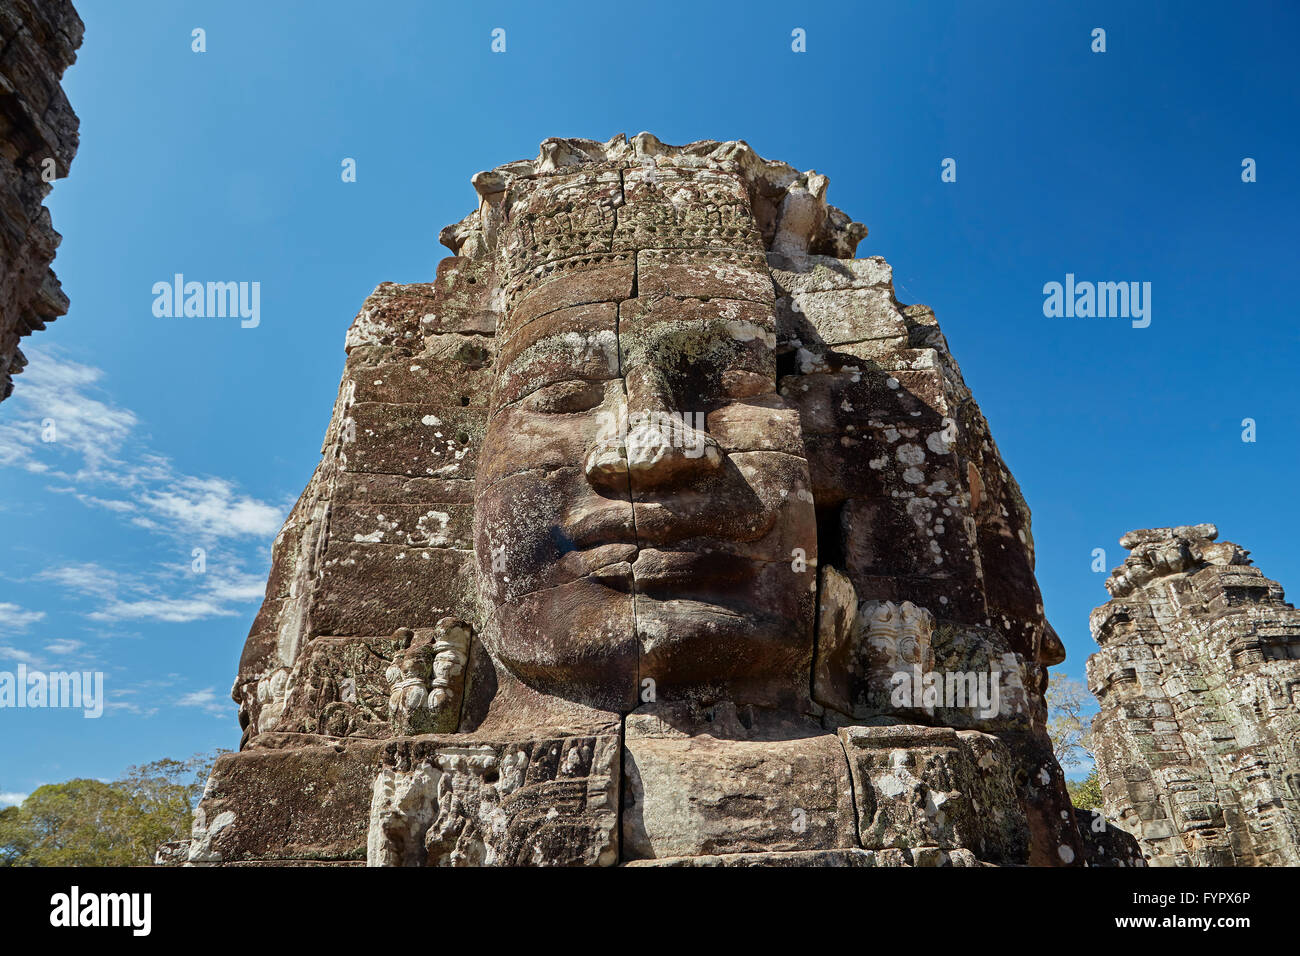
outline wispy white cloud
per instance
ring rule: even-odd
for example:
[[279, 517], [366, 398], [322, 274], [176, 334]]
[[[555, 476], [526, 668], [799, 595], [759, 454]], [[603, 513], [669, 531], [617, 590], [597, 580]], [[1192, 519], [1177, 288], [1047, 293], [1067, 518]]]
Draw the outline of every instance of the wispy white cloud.
[[239, 571], [235, 571], [225, 576], [215, 575], [207, 587], [206, 593], [213, 599], [219, 601], [242, 602], [260, 601], [265, 594], [266, 582], [262, 575], [254, 575]]
[[10, 806], [17, 806], [21, 804], [29, 794], [16, 792], [6, 792], [0, 791], [0, 808]]
[[58, 351], [37, 346], [29, 350], [30, 363], [23, 373], [22, 385], [6, 403], [7, 419], [0, 423], [0, 467], [13, 467], [59, 479], [47, 490], [71, 495], [87, 506], [131, 517], [136, 525], [186, 539], [266, 538], [275, 534], [286, 511], [286, 504], [271, 504], [240, 492], [232, 482], [219, 477], [191, 475], [178, 471], [167, 457], [148, 448], [134, 433], [141, 420], [134, 412], [114, 405], [101, 388], [102, 370], [65, 359]]
[[88, 478], [97, 475], [108, 481], [120, 480], [124, 468], [116, 456], [139, 419], [132, 413], [98, 397], [101, 369], [58, 358], [38, 347], [30, 350], [31, 362], [24, 375], [22, 386], [9, 401], [17, 408], [7, 410], [12, 417], [0, 425], [0, 466], [16, 466], [32, 472], [60, 474], [70, 465], [75, 475]]
[[76, 653], [83, 646], [82, 642], [69, 639], [62, 639], [49, 642], [44, 649], [49, 653], [60, 656], [64, 656]]
[[6, 645], [0, 645], [0, 660], [8, 660], [27, 665], [31, 667], [39, 668], [43, 666], [43, 659], [29, 651]]
[[130, 700], [123, 700], [110, 694], [110, 699], [105, 702], [105, 711], [111, 714], [123, 713], [143, 717], [151, 717], [158, 713], [159, 708], [155, 706], [142, 705]]
[[[187, 556], [198, 546], [206, 551], [207, 573], [192, 573], [188, 563], [129, 573], [112, 570], [92, 561], [62, 564], [35, 575], [99, 605], [86, 615], [97, 622], [136, 621], [186, 622], [241, 613], [237, 606], [261, 599], [264, 577], [246, 572], [248, 566], [264, 566], [266, 542], [276, 534], [290, 503], [273, 504], [243, 492], [234, 482], [218, 477], [187, 474], [176, 469], [170, 459], [149, 448], [137, 433], [141, 420], [134, 412], [114, 404], [103, 388], [103, 373], [97, 368], [68, 360], [58, 350], [32, 347], [20, 387], [6, 403], [6, 420], [0, 423], [0, 468], [11, 467], [50, 478], [46, 491], [75, 498], [81, 504], [117, 517], [127, 527], [140, 528], [167, 540], [172, 548]], [[6, 630], [6, 609], [12, 607], [8, 629], [13, 632], [44, 618], [44, 613], [0, 604], [0, 634]]]
[[[86, 616], [96, 622], [151, 621], [182, 623], [216, 617], [234, 616], [244, 612], [236, 606], [258, 600], [263, 596], [265, 588], [263, 577], [245, 571], [236, 565], [197, 574], [190, 571], [189, 565], [160, 567], [147, 574], [129, 574], [113, 571], [92, 562], [51, 568], [36, 574], [35, 579], [54, 583], [77, 595], [96, 599], [100, 605]], [[230, 555], [231, 561], [238, 561], [238, 556]]]
[[175, 623], [181, 623], [205, 619], [216, 616], [233, 616], [240, 612], [200, 597], [196, 598], [163, 598], [128, 601], [114, 601], [87, 615], [93, 621], [150, 620]]
[[14, 632], [26, 630], [30, 625], [43, 619], [47, 615], [42, 611], [27, 610], [14, 603], [0, 602], [0, 632]]
[[176, 705], [182, 707], [196, 707], [216, 716], [229, 717], [234, 708], [233, 703], [227, 698], [219, 697], [215, 689], [210, 687], [188, 693], [176, 700]]
[[119, 499], [108, 499], [80, 492], [74, 487], [60, 487], [50, 486], [46, 489], [54, 493], [69, 494], [86, 506], [99, 508], [120, 513], [130, 513], [138, 510], [138, 506], [135, 502]]
[[101, 598], [110, 598], [117, 593], [122, 584], [118, 573], [93, 562], [84, 562], [65, 565], [47, 569], [36, 575], [34, 579], [53, 582], [72, 592], [80, 595]]
[[284, 516], [282, 509], [238, 493], [230, 482], [217, 478], [198, 478], [187, 476], [177, 476], [161, 489], [146, 491], [140, 498], [140, 504], [164, 524], [169, 524], [185, 534], [202, 538], [214, 538], [248, 536], [266, 538], [277, 533]]
[[108, 700], [105, 706], [107, 711], [114, 714], [126, 714], [147, 718], [155, 716], [161, 709], [160, 702], [175, 702], [172, 689], [181, 681], [180, 675], [172, 673], [159, 678], [146, 678], [123, 684], [115, 682], [108, 690]]

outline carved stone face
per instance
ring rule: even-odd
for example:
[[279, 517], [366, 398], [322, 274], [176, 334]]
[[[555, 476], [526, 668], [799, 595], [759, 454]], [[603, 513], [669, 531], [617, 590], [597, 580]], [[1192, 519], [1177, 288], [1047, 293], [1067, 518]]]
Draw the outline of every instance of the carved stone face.
[[[897, 303], [887, 262], [853, 257], [865, 229], [825, 203], [826, 177], [762, 159], [742, 142], [664, 146], [645, 133], [630, 141], [547, 140], [538, 157], [474, 176], [478, 208], [442, 236], [457, 255], [439, 265], [436, 282], [377, 288], [348, 333], [348, 366], [320, 466], [276, 543], [274, 572], [240, 666], [237, 693], [257, 749], [222, 758], [196, 820], [192, 861], [355, 859], [360, 820], [371, 864], [608, 864], [641, 859], [743, 853], [753, 862], [854, 860], [879, 864], [1059, 863], [1083, 852], [1044, 727], [1046, 668], [1065, 653], [1043, 617], [1027, 510], [928, 308]], [[937, 669], [987, 673], [1011, 706], [996, 713], [928, 701], [937, 681], [896, 703], [896, 674], [938, 676]], [[288, 793], [306, 770], [322, 785], [316, 813]], [[314, 746], [321, 735], [356, 738], [346, 746]]]
[[485, 638], [498, 660], [538, 690], [597, 705], [627, 709], [650, 678], [657, 700], [691, 694], [761, 702], [792, 701], [808, 682], [817, 530], [797, 416], [775, 392], [774, 334], [771, 307], [746, 301], [657, 296], [563, 308], [526, 323], [503, 342], [478, 479], [475, 534], [482, 593], [495, 611]]

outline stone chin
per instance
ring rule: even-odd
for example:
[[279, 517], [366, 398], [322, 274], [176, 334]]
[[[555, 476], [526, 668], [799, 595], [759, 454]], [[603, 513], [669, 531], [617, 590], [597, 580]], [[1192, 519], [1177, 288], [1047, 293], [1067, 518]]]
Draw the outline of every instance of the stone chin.
[[807, 640], [808, 628], [800, 628], [782, 615], [764, 611], [746, 602], [711, 599], [637, 596], [637, 634], [641, 653], [639, 673], [640, 681], [653, 680], [657, 700], [668, 701], [688, 698], [705, 704], [719, 700], [775, 706], [794, 700], [796, 683], [790, 676], [801, 671], [806, 675], [811, 649]]
[[640, 680], [654, 679], [657, 694], [666, 700], [682, 696], [723, 698], [750, 703], [764, 703], [789, 698], [793, 675], [803, 673], [806, 682], [814, 607], [811, 593], [793, 586], [790, 566], [755, 560], [722, 551], [726, 544], [705, 551], [642, 550], [633, 566], [636, 586], [635, 607], [637, 633], [641, 651]]

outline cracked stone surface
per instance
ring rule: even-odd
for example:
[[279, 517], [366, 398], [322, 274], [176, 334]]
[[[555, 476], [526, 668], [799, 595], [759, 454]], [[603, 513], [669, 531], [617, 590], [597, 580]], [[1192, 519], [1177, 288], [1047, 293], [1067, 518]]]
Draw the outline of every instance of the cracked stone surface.
[[233, 690], [245, 737], [215, 768], [189, 858], [196, 863], [316, 862], [391, 865], [952, 866], [1084, 863], [1084, 846], [1045, 732], [1047, 667], [1064, 658], [1035, 583], [1029, 512], [929, 308], [897, 302], [886, 261], [853, 256], [867, 229], [827, 203], [827, 178], [761, 158], [743, 141], [665, 145], [646, 133], [628, 140], [547, 139], [538, 156], [474, 175], [477, 209], [441, 234], [452, 253], [429, 283], [379, 285], [347, 332], [345, 369], [318, 467], [275, 542], [265, 602], [250, 632]]
[[28, 362], [19, 348], [20, 340], [68, 311], [69, 302], [50, 265], [61, 240], [43, 203], [55, 179], [65, 177], [78, 147], [78, 120], [60, 85], [64, 71], [75, 61], [85, 27], [69, 0], [0, 0], [0, 263], [0, 401], [12, 394], [14, 378]]
[[1092, 633], [1101, 649], [1087, 661], [1088, 685], [1102, 706], [1093, 726], [1105, 814], [1137, 837], [1150, 866], [1225, 866], [1300, 865], [1300, 614], [1284, 598], [1283, 589], [1250, 563], [1249, 552], [1230, 542], [1220, 542], [1214, 524], [1132, 531], [1119, 542], [1130, 552], [1105, 583], [1113, 598], [1091, 614]]

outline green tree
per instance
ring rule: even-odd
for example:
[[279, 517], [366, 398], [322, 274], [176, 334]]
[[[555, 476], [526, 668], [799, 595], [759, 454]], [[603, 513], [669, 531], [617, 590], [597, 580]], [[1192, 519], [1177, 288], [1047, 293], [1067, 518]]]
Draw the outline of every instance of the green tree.
[[1067, 789], [1072, 803], [1076, 808], [1096, 810], [1102, 810], [1102, 799], [1098, 774], [1095, 765], [1088, 776], [1079, 781], [1067, 781]]
[[188, 836], [191, 817], [216, 753], [179, 761], [166, 759], [129, 768], [123, 778], [111, 783], [83, 778], [39, 787], [21, 805], [0, 811], [0, 865], [25, 866], [112, 866], [145, 865], [151, 863], [158, 844]]
[[19, 806], [10, 806], [0, 809], [0, 866], [16, 865], [27, 850], [29, 842], [23, 829], [19, 824], [21, 813]]
[[23, 849], [13, 865], [46, 866], [126, 865], [132, 861], [123, 844], [120, 828], [129, 803], [123, 794], [111, 784], [89, 779], [76, 779], [64, 783], [41, 786], [25, 799], [14, 822], [15, 844]]

